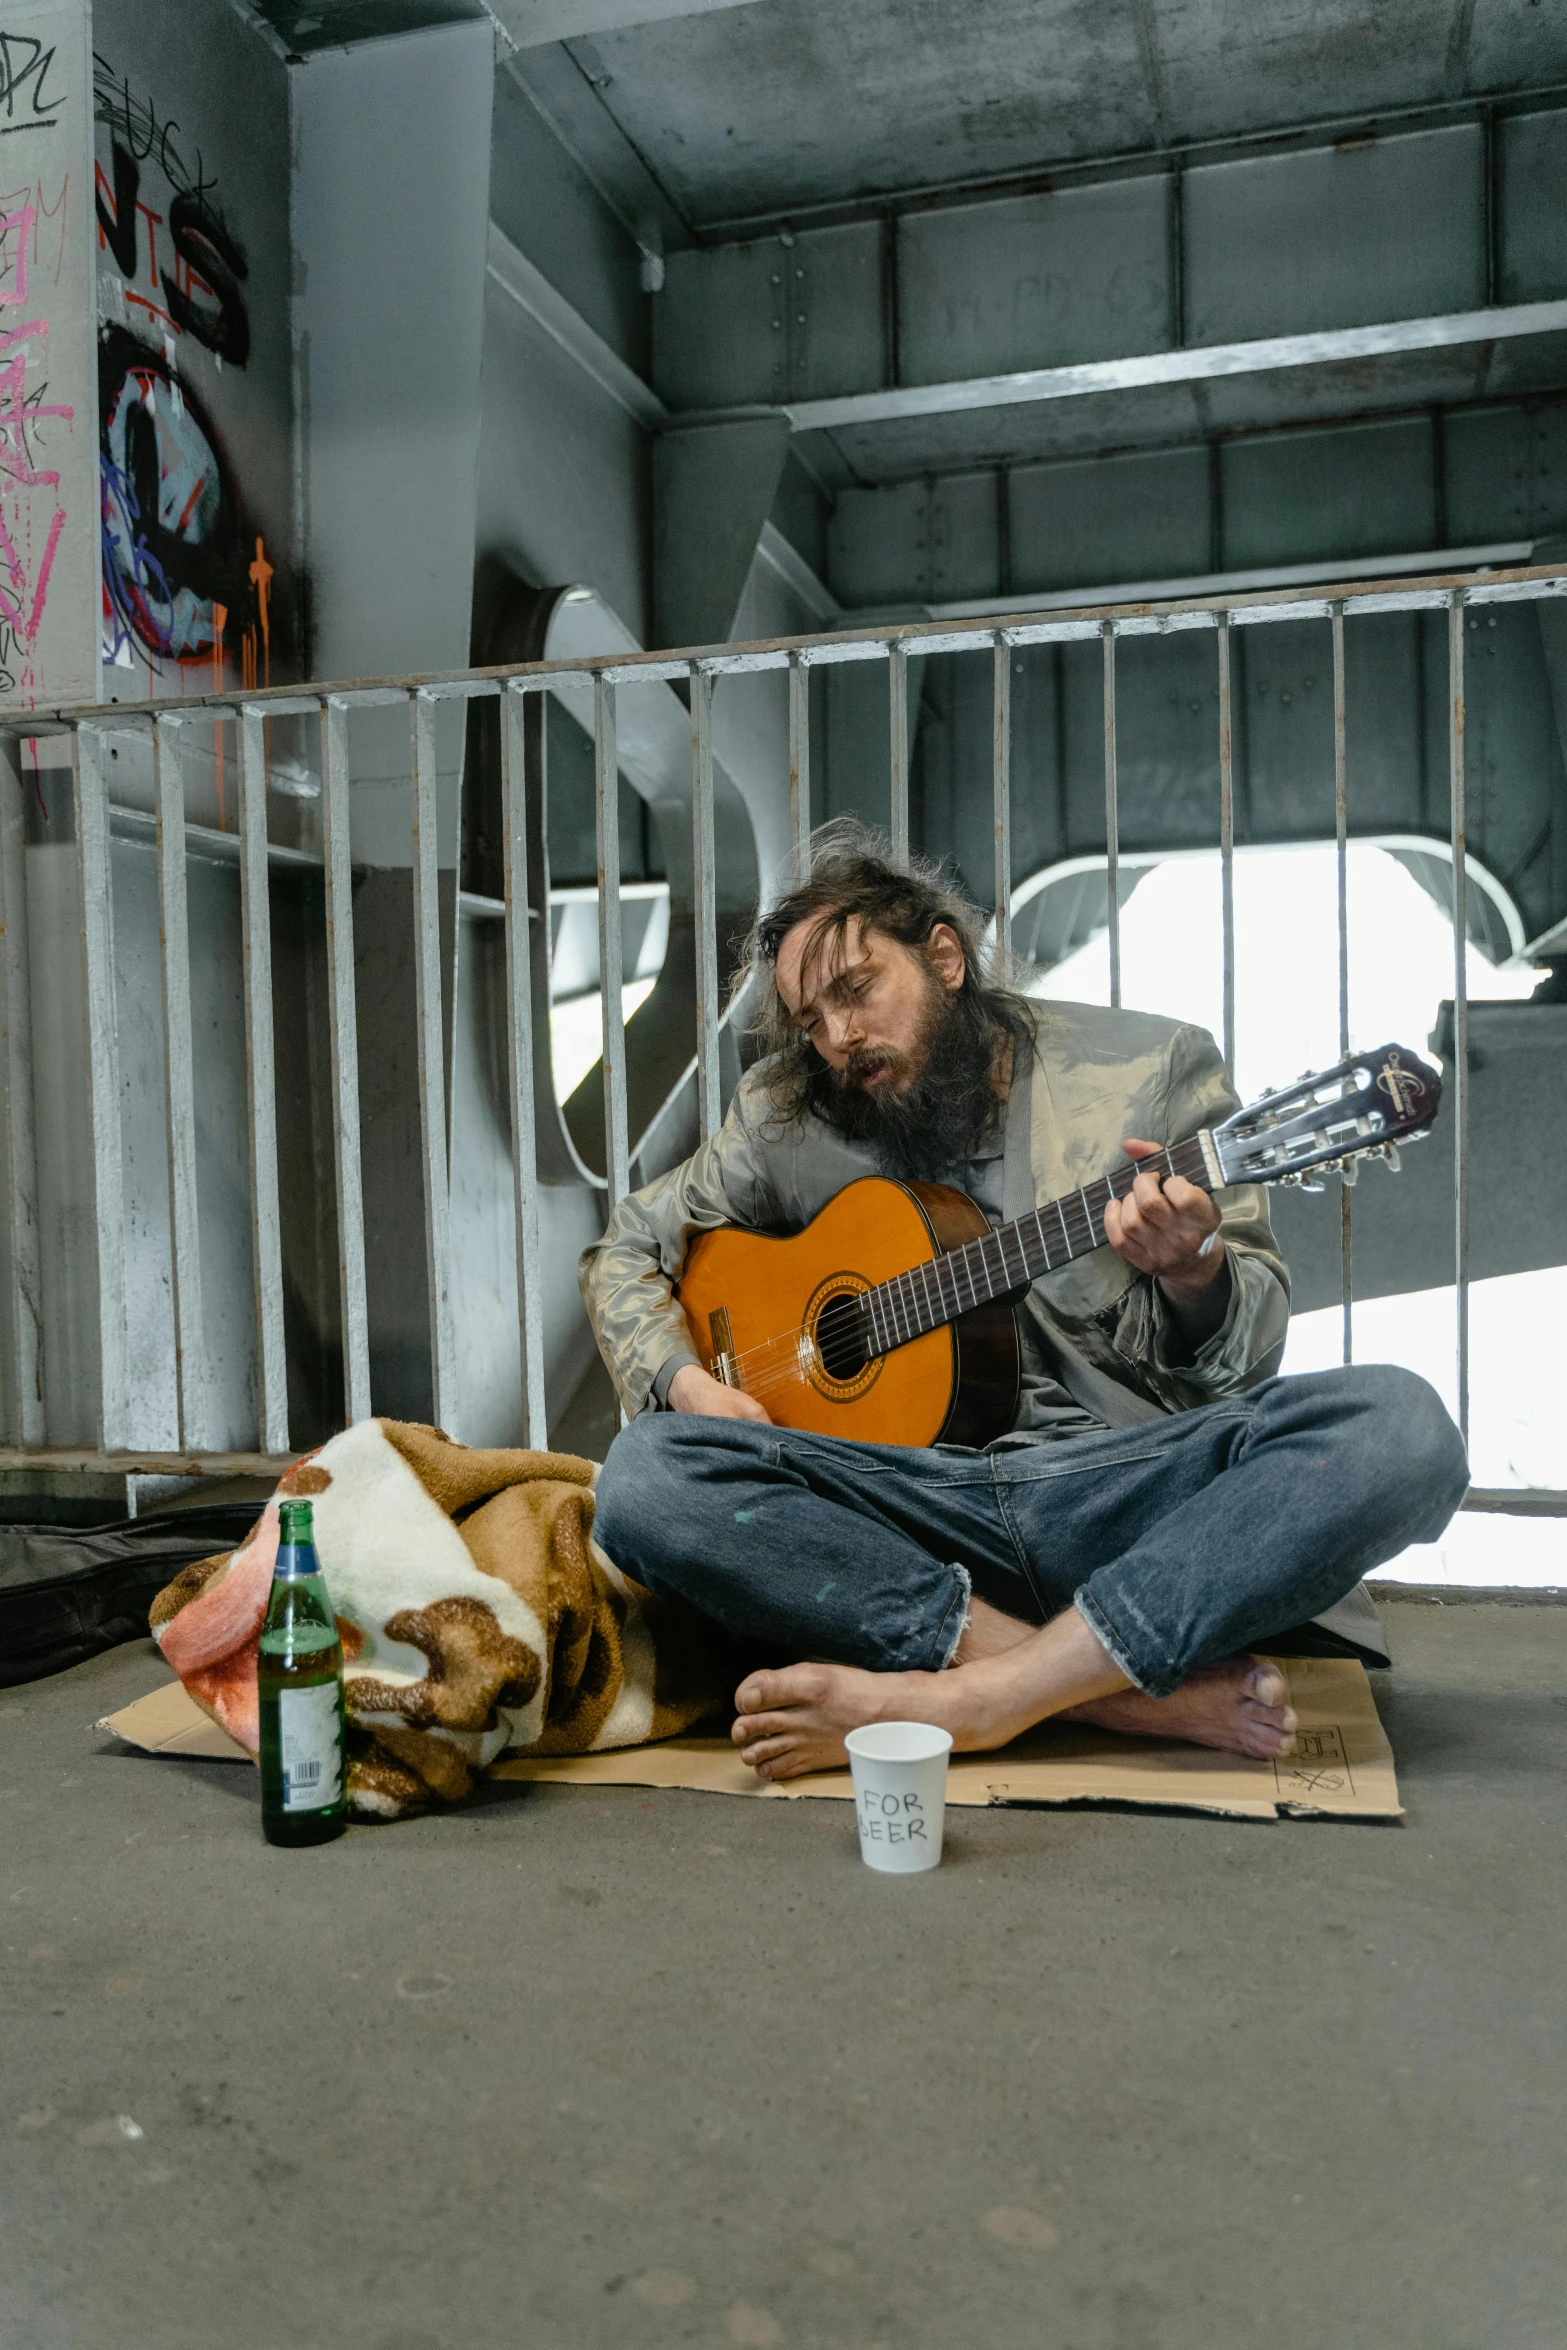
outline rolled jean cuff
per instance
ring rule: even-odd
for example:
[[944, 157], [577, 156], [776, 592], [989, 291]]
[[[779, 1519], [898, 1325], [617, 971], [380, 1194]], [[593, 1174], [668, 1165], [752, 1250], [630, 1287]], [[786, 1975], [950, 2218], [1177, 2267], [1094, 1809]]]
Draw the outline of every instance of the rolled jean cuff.
[[957, 1588], [934, 1638], [935, 1657], [932, 1669], [941, 1670], [952, 1664], [968, 1620], [972, 1599], [972, 1579], [968, 1569], [956, 1562], [951, 1562], [951, 1571], [957, 1580]]
[[1143, 1693], [1156, 1697], [1166, 1695], [1178, 1684], [1130, 1650], [1126, 1642], [1109, 1621], [1086, 1583], [1075, 1593], [1073, 1603], [1084, 1621], [1121, 1672]]

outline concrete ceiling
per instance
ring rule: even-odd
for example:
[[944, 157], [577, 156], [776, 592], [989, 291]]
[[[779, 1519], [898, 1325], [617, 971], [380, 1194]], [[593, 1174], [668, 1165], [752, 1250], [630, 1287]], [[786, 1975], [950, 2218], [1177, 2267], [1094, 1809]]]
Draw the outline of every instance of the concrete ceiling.
[[692, 229], [709, 232], [920, 189], [1034, 173], [1089, 158], [1154, 153], [1187, 143], [1241, 139], [1292, 125], [1341, 122], [1567, 82], [1567, 7], [1555, 0], [965, 0], [757, 0], [753, 4], [601, 33], [568, 46], [599, 98]]

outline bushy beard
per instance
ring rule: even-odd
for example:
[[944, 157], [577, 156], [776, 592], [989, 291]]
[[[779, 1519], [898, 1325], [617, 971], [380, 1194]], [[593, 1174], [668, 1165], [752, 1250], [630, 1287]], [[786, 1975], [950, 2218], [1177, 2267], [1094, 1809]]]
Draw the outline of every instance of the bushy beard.
[[[844, 1138], [872, 1147], [887, 1175], [907, 1181], [949, 1178], [995, 1133], [1000, 1109], [992, 1075], [998, 1041], [997, 1030], [966, 991], [948, 991], [931, 975], [925, 1025], [913, 1051], [905, 1053], [886, 1048], [856, 1049], [840, 1074], [821, 1064], [808, 1083], [812, 1108]], [[867, 1091], [866, 1079], [885, 1070], [881, 1083]]]

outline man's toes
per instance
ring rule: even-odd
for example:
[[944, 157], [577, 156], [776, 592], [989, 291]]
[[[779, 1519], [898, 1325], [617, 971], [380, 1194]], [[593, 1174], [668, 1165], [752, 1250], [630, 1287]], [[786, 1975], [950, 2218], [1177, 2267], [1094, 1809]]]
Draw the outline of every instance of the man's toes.
[[1295, 1734], [1292, 1717], [1290, 1727], [1286, 1728], [1276, 1719], [1248, 1718], [1242, 1725], [1243, 1750], [1257, 1759], [1279, 1759], [1294, 1750]]
[[781, 1759], [794, 1750], [795, 1741], [782, 1735], [751, 1740], [742, 1748], [741, 1759], [754, 1770], [762, 1771], [764, 1766]]
[[734, 1723], [731, 1735], [736, 1743], [745, 1747], [764, 1737], [793, 1731], [799, 1726], [791, 1713], [759, 1711], [740, 1715]]
[[1268, 1730], [1293, 1738], [1298, 1729], [1298, 1718], [1292, 1706], [1273, 1704], [1265, 1705], [1252, 1698], [1243, 1702], [1243, 1712], [1248, 1720]]
[[747, 1678], [736, 1692], [735, 1703], [737, 1713], [750, 1716], [778, 1706], [812, 1703], [821, 1693], [826, 1678], [821, 1668], [802, 1665], [754, 1673]]
[[1245, 1676], [1244, 1687], [1247, 1696], [1268, 1707], [1283, 1707], [1288, 1700], [1288, 1684], [1286, 1678], [1276, 1665], [1259, 1659]]

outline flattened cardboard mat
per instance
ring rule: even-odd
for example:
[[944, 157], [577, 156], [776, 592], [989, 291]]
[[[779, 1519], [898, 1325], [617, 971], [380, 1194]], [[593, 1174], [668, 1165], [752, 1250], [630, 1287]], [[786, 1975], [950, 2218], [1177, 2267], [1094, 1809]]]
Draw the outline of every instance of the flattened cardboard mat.
[[[1354, 1660], [1279, 1659], [1300, 1724], [1294, 1755], [1277, 1761], [1259, 1761], [1195, 1746], [1124, 1737], [1079, 1725], [1045, 1725], [995, 1753], [955, 1756], [949, 1769], [948, 1802], [959, 1805], [1058, 1805], [1109, 1802], [1267, 1819], [1307, 1816], [1390, 1818], [1402, 1816], [1392, 1756], [1363, 1666]], [[853, 1798], [848, 1770], [807, 1776], [779, 1785], [757, 1781], [726, 1737], [685, 1737], [637, 1748], [567, 1758], [511, 1758], [493, 1765], [494, 1778], [578, 1785], [684, 1788], [756, 1799]], [[145, 1751], [210, 1759], [251, 1759], [195, 1703], [175, 1680], [96, 1725]]]

